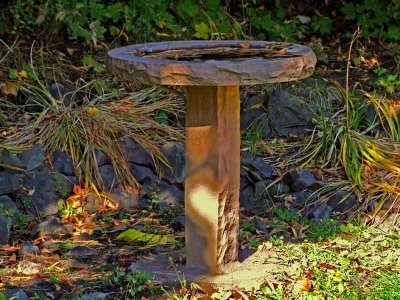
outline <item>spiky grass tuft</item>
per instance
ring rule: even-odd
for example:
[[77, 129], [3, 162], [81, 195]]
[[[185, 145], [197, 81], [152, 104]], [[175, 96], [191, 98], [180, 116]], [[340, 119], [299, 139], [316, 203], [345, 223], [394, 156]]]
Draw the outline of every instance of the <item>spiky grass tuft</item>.
[[182, 106], [177, 96], [154, 87], [143, 90], [130, 94], [125, 94], [117, 98], [109, 94], [102, 94], [85, 101], [81, 106], [72, 105], [66, 106], [63, 100], [54, 99], [45, 88], [26, 84], [20, 88], [35, 101], [35, 105], [42, 106], [42, 112], [34, 114], [31, 122], [23, 124], [16, 133], [8, 137], [7, 141], [8, 145], [27, 147], [37, 143], [41, 144], [47, 154], [52, 153], [55, 149], [59, 149], [70, 155], [74, 163], [77, 174], [84, 179], [85, 187], [94, 186], [93, 181], [103, 188], [102, 180], [96, 162], [95, 149], [103, 151], [110, 159], [116, 174], [116, 179], [126, 186], [137, 186], [137, 182], [131, 173], [127, 162], [122, 158], [122, 154], [117, 142], [121, 138], [130, 137], [145, 148], [157, 159], [163, 161], [160, 151], [160, 146], [168, 140], [183, 140], [183, 133], [176, 128], [162, 124], [156, 121], [156, 115], [158, 111], [167, 111], [176, 114]]

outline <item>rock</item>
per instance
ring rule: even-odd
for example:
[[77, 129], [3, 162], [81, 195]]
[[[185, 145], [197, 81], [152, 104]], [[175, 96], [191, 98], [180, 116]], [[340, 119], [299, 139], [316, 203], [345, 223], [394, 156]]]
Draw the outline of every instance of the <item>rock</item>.
[[38, 104], [37, 100], [31, 98], [27, 98], [23, 109], [28, 112], [33, 113], [41, 112], [43, 110], [43, 106], [42, 106], [39, 104]]
[[255, 196], [254, 186], [250, 185], [240, 191], [240, 198], [239, 196], [240, 202], [240, 207], [242, 207], [246, 209], [251, 209], [252, 203], [254, 202]]
[[278, 176], [278, 175], [274, 168], [265, 162], [262, 158], [262, 157], [250, 155], [246, 155], [242, 157], [241, 162], [242, 166], [248, 167], [250, 171], [253, 171], [252, 174], [257, 176], [255, 176], [257, 180], [266, 179], [272, 179]]
[[32, 196], [31, 199], [32, 204], [31, 207], [31, 212], [37, 216], [39, 215], [40, 216], [44, 217], [48, 216], [55, 215], [57, 214], [59, 209], [58, 206], [59, 195], [55, 192], [49, 192], [38, 190], [36, 190]]
[[85, 198], [85, 201], [83, 205], [83, 210], [88, 213], [94, 213], [99, 211], [103, 204], [101, 199], [94, 193], [88, 193]]
[[20, 188], [20, 182], [22, 179], [22, 175], [18, 174], [11, 174], [4, 172], [0, 172], [0, 195], [9, 194], [18, 191]]
[[3, 293], [6, 298], [6, 299], [21, 300], [29, 300], [29, 298], [25, 291], [22, 289], [16, 288], [18, 289], [11, 289], [7, 290]]
[[264, 110], [259, 109], [255, 108], [254, 109], [250, 109], [246, 111], [241, 115], [240, 120], [240, 130], [255, 133], [260, 133], [260, 138], [264, 138], [264, 139], [269, 137], [271, 133], [271, 129], [268, 122], [268, 117]]
[[183, 231], [185, 227], [185, 216], [183, 215], [179, 216], [177, 216], [173, 221], [171, 225], [174, 230], [177, 231]]
[[19, 251], [19, 255], [21, 256], [28, 255], [40, 255], [41, 252], [40, 251], [38, 247], [31, 242], [23, 242]]
[[35, 235], [39, 233], [40, 236], [51, 235], [59, 236], [60, 235], [66, 235], [72, 232], [73, 228], [72, 227], [68, 227], [62, 223], [56, 218], [51, 218], [35, 226], [32, 231], [32, 235]]
[[159, 192], [160, 190], [160, 186], [158, 182], [152, 181], [145, 181], [142, 185], [142, 190], [147, 194], [154, 194]]
[[243, 189], [240, 193], [240, 207], [241, 207], [250, 212], [255, 213], [264, 213], [267, 209], [271, 208], [269, 203], [271, 200], [266, 195], [262, 194], [258, 194], [258, 196], [255, 192], [255, 189], [253, 185], [249, 185], [249, 186]]
[[268, 226], [267, 228], [266, 224], [261, 221], [256, 219], [257, 220], [252, 220], [252, 222], [251, 222], [254, 226], [256, 229], [257, 230], [267, 232], [268, 230]]
[[70, 176], [74, 175], [74, 173], [72, 161], [70, 157], [60, 150], [55, 150], [52, 156], [52, 166], [54, 171], [65, 175]]
[[95, 293], [86, 294], [81, 296], [80, 299], [81, 300], [103, 300], [107, 299], [108, 295], [107, 293], [97, 292], [93, 292]]
[[241, 167], [240, 174], [240, 191], [241, 191], [249, 185], [251, 184], [250, 180], [249, 179], [246, 171], [242, 168]]
[[116, 178], [114, 168], [113, 169], [112, 165], [105, 165], [100, 167], [99, 166], [99, 170], [100, 174], [104, 187], [107, 191], [111, 191], [113, 188], [114, 187], [118, 185], [119, 183]]
[[306, 204], [306, 201], [307, 199], [312, 193], [308, 191], [299, 191], [301, 192], [296, 192], [291, 194], [291, 195], [294, 199], [295, 203], [302, 206]]
[[26, 275], [32, 275], [40, 273], [40, 264], [29, 261], [25, 261], [23, 260], [19, 262], [17, 266], [17, 272]]
[[315, 207], [312, 212], [313, 218], [314, 221], [318, 222], [321, 220], [326, 220], [331, 218], [331, 213], [332, 215], [333, 208], [326, 203], [321, 203], [321, 204]]
[[278, 136], [285, 137], [292, 135], [304, 135], [308, 133], [307, 129], [311, 129], [313, 125], [312, 120], [312, 112], [302, 103], [287, 92], [282, 90], [275, 90], [268, 93], [268, 103], [267, 110], [269, 122], [273, 130]]
[[158, 193], [159, 199], [158, 204], [158, 208], [163, 209], [167, 208], [170, 206], [182, 205], [184, 202], [184, 192], [182, 191], [177, 187], [173, 185], [170, 185], [164, 182], [161, 182], [160, 187], [160, 192]]
[[245, 109], [259, 108], [259, 107], [263, 106], [264, 102], [264, 96], [262, 95], [257, 94], [250, 97], [246, 100], [244, 105]]
[[53, 178], [55, 182], [55, 187], [58, 194], [62, 198], [67, 198], [73, 191], [73, 189], [74, 185], [78, 185], [78, 181], [76, 177], [74, 176], [69, 176], [59, 175], [58, 179], [53, 176]]
[[314, 192], [317, 191], [318, 191], [324, 188], [327, 184], [325, 181], [317, 180], [315, 183], [308, 187], [309, 190]]
[[150, 204], [148, 200], [139, 196], [138, 194], [130, 193], [127, 192], [121, 189], [118, 189], [110, 193], [110, 197], [113, 202], [119, 205], [120, 208], [125, 209], [129, 209], [133, 208], [140, 209], [146, 209], [148, 208]]
[[316, 180], [313, 174], [307, 169], [297, 169], [299, 170], [292, 171], [286, 174], [284, 179], [291, 187], [294, 191], [299, 192], [305, 190], [310, 187], [316, 184]]
[[102, 151], [96, 148], [95, 147], [94, 154], [95, 152], [95, 157], [98, 168], [99, 167], [106, 165], [111, 164], [111, 161], [106, 154]]
[[129, 167], [132, 173], [135, 178], [139, 183], [143, 183], [146, 181], [156, 181], [159, 179], [158, 178], [153, 172], [150, 168], [134, 164], [135, 163], [131, 163], [130, 162]]
[[183, 183], [185, 179], [185, 148], [183, 144], [175, 142], [168, 142], [162, 146], [161, 151], [162, 155], [164, 156], [168, 163], [169, 167], [164, 164], [165, 163], [160, 162], [160, 171], [162, 178], [166, 180], [171, 183]]
[[279, 195], [290, 193], [291, 189], [288, 185], [282, 182], [278, 182], [273, 184], [273, 180], [269, 179], [270, 180], [265, 180], [257, 182], [255, 185], [255, 194], [258, 195], [266, 195], [270, 196], [269, 198], [273, 197], [274, 196], [281, 196]]
[[31, 149], [25, 150], [20, 154], [20, 158], [24, 164], [26, 168], [27, 171], [31, 171], [44, 168], [45, 164], [45, 158], [41, 147], [39, 144], [35, 144]]
[[[29, 289], [36, 288], [36, 290], [38, 286], [48, 284], [48, 281], [45, 282], [45, 281], [39, 278], [34, 278], [29, 280], [23, 281], [20, 284], [19, 282], [19, 287], [25, 289]], [[35, 298], [30, 298], [33, 299]]]
[[13, 200], [9, 197], [6, 195], [2, 195], [4, 196], [0, 196], [0, 214], [2, 214], [14, 220], [16, 219], [16, 215], [20, 212], [17, 206]]
[[[2, 161], [3, 164], [14, 166], [20, 168], [25, 168], [25, 164], [15, 155], [11, 154], [7, 154]], [[13, 170], [7, 170], [9, 172]]]
[[55, 182], [53, 178], [49, 173], [43, 172], [37, 172], [39, 173], [34, 173], [33, 178], [33, 183], [35, 191], [50, 192], [56, 192]]
[[100, 250], [84, 246], [77, 246], [75, 247], [66, 253], [66, 255], [76, 259], [83, 258], [90, 256], [94, 256], [99, 254], [100, 252]]
[[66, 106], [70, 106], [74, 104], [79, 104], [76, 98], [76, 93], [64, 87], [62, 84], [58, 83], [52, 83], [49, 88], [49, 91], [52, 97], [56, 100], [62, 100], [65, 107]]
[[5, 216], [0, 213], [0, 245], [7, 245], [9, 241], [10, 235], [10, 226], [9, 222]]
[[348, 212], [352, 207], [357, 204], [357, 200], [356, 196], [345, 191], [340, 190], [336, 192], [328, 199], [328, 205], [332, 207], [333, 208], [333, 212], [344, 213]]
[[137, 143], [132, 139], [128, 137], [126, 137], [119, 141], [118, 144], [120, 148], [122, 154], [126, 161], [154, 168], [154, 162], [152, 157], [150, 153], [141, 145]]

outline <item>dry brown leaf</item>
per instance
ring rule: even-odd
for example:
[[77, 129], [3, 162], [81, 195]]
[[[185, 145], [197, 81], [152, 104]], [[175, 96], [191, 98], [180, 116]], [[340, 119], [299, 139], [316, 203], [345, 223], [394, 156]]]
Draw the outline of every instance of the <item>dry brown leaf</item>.
[[17, 96], [18, 92], [18, 87], [14, 82], [10, 81], [6, 81], [2, 88], [3, 93], [7, 95], [12, 95]]
[[70, 48], [66, 48], [67, 53], [71, 56], [74, 54], [75, 50], [76, 49]]

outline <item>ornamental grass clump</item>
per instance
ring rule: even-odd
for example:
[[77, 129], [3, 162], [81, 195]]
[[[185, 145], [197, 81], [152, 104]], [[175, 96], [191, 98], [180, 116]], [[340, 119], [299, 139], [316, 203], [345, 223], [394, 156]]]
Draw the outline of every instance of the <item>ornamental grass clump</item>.
[[[369, 212], [367, 220], [373, 220], [387, 201], [386, 207], [395, 207], [398, 202], [400, 193], [400, 123], [398, 117], [398, 102], [389, 100], [385, 97], [377, 97], [367, 93], [357, 94], [349, 91], [349, 64], [348, 64], [345, 90], [337, 82], [333, 82], [341, 94], [343, 108], [339, 107], [335, 113], [327, 118], [325, 114], [321, 114], [319, 122], [306, 144], [300, 152], [300, 157], [297, 161], [301, 161], [304, 165], [316, 162], [324, 167], [343, 167], [350, 186], [347, 190], [355, 192], [361, 201], [353, 209], [361, 213]], [[373, 106], [376, 116], [372, 121], [368, 117], [368, 111]], [[351, 44], [348, 61], [350, 61]]]
[[[86, 187], [95, 187], [94, 182], [103, 189], [102, 180], [96, 160], [95, 150], [101, 150], [110, 160], [115, 172], [116, 179], [124, 186], [136, 187], [137, 183], [128, 166], [128, 162], [124, 160], [118, 143], [119, 139], [129, 137], [149, 151], [155, 160], [165, 162], [160, 151], [160, 146], [167, 141], [182, 141], [183, 135], [177, 128], [158, 122], [156, 118], [159, 112], [176, 113], [181, 109], [181, 105], [176, 95], [154, 87], [129, 94], [127, 93], [116, 96], [111, 94], [91, 95], [83, 94], [82, 103], [70, 102], [67, 106], [63, 99], [55, 99], [40, 82], [38, 86], [22, 83], [20, 88], [35, 105], [41, 107], [41, 112], [31, 114], [31, 120], [20, 125], [18, 130], [5, 141], [10, 145], [22, 147], [28, 147], [37, 143], [41, 144], [46, 154], [50, 154], [56, 149], [60, 149], [71, 157], [75, 167], [75, 172], [82, 180]], [[88, 85], [73, 93], [82, 94], [83, 88], [89, 89]]]

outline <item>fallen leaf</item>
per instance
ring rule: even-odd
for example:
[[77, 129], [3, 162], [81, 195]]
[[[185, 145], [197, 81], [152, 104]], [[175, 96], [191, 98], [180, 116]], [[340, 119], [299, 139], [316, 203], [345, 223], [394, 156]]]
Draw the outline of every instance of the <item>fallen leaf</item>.
[[94, 117], [97, 113], [97, 108], [93, 107], [89, 107], [91, 108], [88, 108], [88, 112], [89, 116]]
[[76, 49], [68, 48], [66, 50], [69, 55], [72, 56], [74, 54], [75, 50]]
[[3, 251], [12, 251], [10, 252], [16, 251], [20, 249], [20, 247], [15, 247], [9, 246], [11, 247], [4, 246], [6, 247], [1, 247], [0, 250]]
[[12, 95], [17, 96], [18, 92], [18, 86], [14, 83], [10, 81], [6, 81], [2, 88], [3, 93], [7, 95]]
[[174, 242], [175, 240], [172, 236], [166, 235], [156, 235], [158, 234], [145, 233], [135, 229], [128, 229], [117, 236], [116, 240], [122, 240], [128, 242], [142, 242], [147, 244], [145, 245], [157, 245], [155, 244], [164, 245], [169, 244]]
[[311, 282], [309, 278], [307, 277], [300, 277], [296, 279], [296, 283], [294, 285], [294, 289], [296, 292], [300, 292], [309, 291], [311, 288]]
[[75, 285], [69, 280], [65, 278], [61, 278], [60, 281], [67, 285], [67, 286], [72, 287]]
[[21, 70], [18, 74], [18, 78], [19, 80], [28, 78], [28, 76], [26, 70]]

